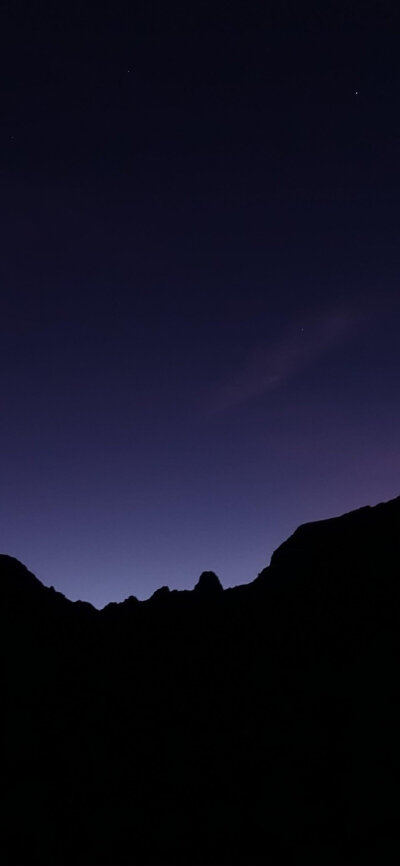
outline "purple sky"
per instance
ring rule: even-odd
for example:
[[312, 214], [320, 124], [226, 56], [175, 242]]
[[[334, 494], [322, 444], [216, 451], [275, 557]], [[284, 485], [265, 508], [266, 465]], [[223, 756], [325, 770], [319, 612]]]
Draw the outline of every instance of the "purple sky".
[[268, 562], [272, 552], [301, 522], [323, 518], [400, 494], [399, 102], [400, 68], [396, 25], [388, 4], [335, 4], [282, 4], [271, 13], [256, 5], [116, 3], [6, 3], [0, 7], [0, 58], [2, 113], [0, 129], [1, 228], [0, 291], [0, 551], [18, 557], [46, 584], [100, 606], [131, 594], [145, 599], [160, 585], [191, 589], [203, 569], [216, 570], [224, 586], [250, 581]]

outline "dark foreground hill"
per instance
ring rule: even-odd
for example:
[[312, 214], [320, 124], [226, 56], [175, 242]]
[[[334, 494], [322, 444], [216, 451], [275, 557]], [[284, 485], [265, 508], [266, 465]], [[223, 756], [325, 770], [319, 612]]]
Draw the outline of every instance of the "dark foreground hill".
[[274, 554], [270, 564], [252, 584], [223, 591], [215, 574], [203, 573], [194, 592], [171, 592], [164, 587], [145, 603], [132, 598], [98, 612], [88, 604], [71, 602], [43, 585], [14, 558], [0, 556], [0, 618], [3, 662], [2, 813], [1, 862], [38, 864], [45, 866], [144, 864], [243, 864], [397, 862], [400, 855], [399, 806], [400, 744], [399, 632], [400, 572], [400, 498], [338, 518], [302, 526]]

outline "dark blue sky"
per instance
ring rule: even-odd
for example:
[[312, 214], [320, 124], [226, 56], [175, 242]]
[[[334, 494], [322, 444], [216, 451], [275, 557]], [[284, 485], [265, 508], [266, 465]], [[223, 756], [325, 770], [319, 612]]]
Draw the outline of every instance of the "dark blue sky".
[[400, 153], [398, 20], [392, 4], [206, 4], [117, 3], [3, 3], [0, 8], [1, 121], [0, 126], [1, 235], [0, 288], [0, 550], [18, 557], [48, 585], [98, 605], [133, 594], [144, 599], [162, 584], [190, 589], [203, 569], [214, 569], [225, 586], [251, 580], [268, 562], [273, 549], [301, 522], [330, 516], [400, 494], [399, 312], [399, 175]]

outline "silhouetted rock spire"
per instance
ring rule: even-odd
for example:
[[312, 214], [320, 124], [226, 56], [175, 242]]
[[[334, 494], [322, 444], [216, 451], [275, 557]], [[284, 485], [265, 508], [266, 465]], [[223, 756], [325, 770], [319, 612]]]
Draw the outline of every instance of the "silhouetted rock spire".
[[194, 588], [194, 592], [198, 593], [202, 595], [214, 595], [223, 591], [222, 585], [218, 577], [214, 572], [210, 571], [203, 571], [197, 583]]

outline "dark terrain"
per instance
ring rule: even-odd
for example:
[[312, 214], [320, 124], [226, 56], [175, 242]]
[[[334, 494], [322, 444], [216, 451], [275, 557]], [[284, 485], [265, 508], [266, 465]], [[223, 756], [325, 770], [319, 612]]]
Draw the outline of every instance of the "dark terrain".
[[223, 591], [217, 577], [207, 571], [192, 592], [160, 590], [144, 603], [132, 598], [99, 611], [82, 602], [73, 603], [42, 584], [14, 558], [0, 556], [1, 631], [3, 641], [2, 862], [58, 866], [106, 864], [216, 864], [341, 863], [399, 862], [400, 697], [399, 692], [400, 498], [336, 518], [302, 526], [274, 553], [270, 564], [251, 584]]

